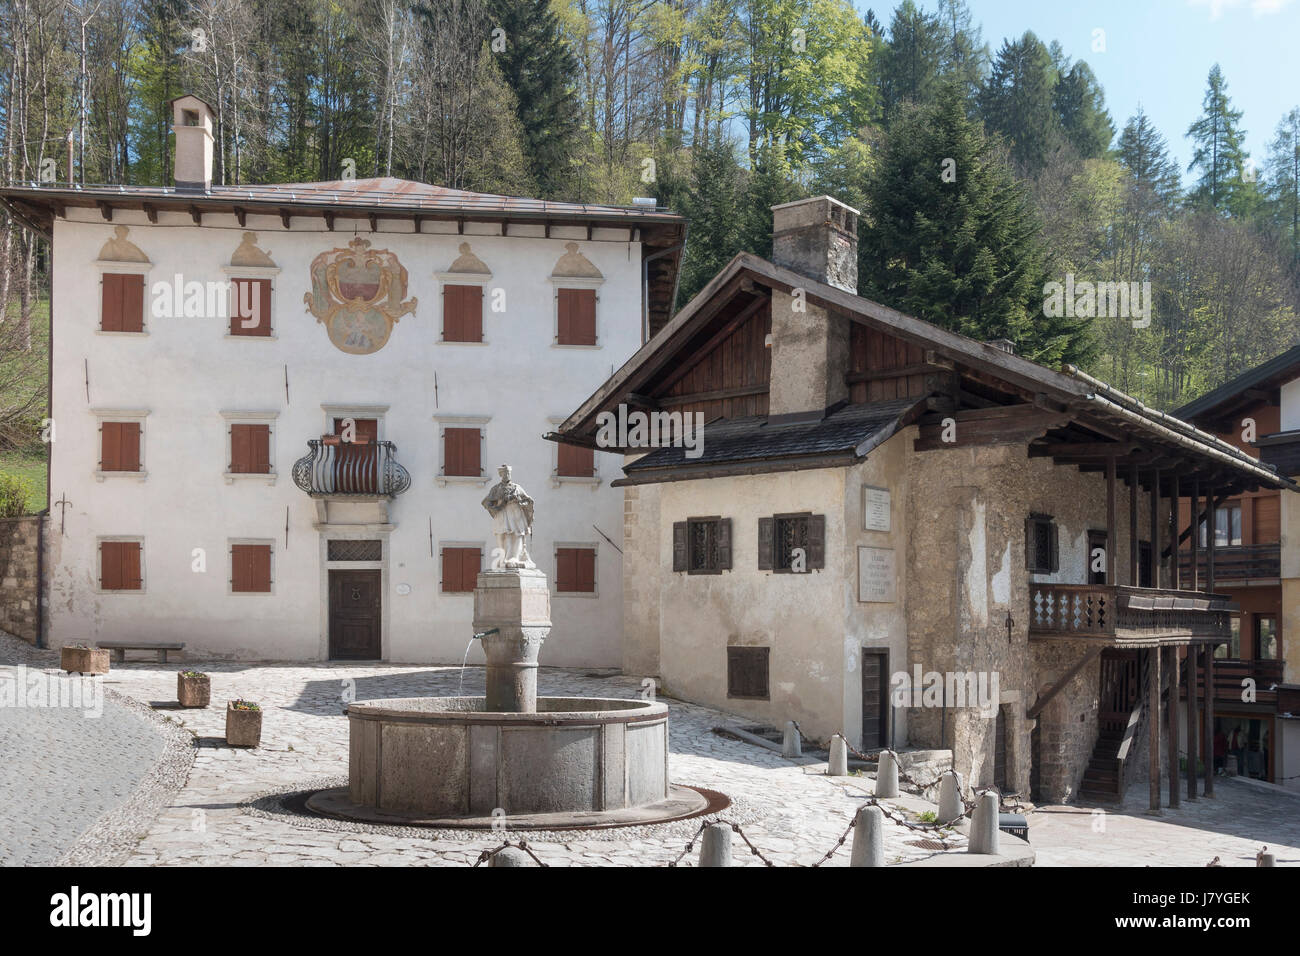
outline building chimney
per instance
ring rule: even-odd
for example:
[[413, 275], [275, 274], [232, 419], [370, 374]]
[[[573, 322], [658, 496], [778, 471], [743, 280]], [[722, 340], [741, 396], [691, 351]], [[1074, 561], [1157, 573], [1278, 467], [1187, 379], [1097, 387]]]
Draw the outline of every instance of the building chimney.
[[[771, 299], [771, 376], [769, 392], [769, 422], [819, 419], [830, 406], [849, 398], [845, 375], [848, 369], [849, 323], [843, 316], [829, 315], [824, 308], [809, 301], [807, 290], [796, 287], [789, 293], [774, 289]], [[855, 295], [857, 291], [857, 229], [858, 211], [826, 195], [774, 206], [773, 263], [813, 280]]]
[[174, 168], [174, 183], [178, 191], [204, 192], [211, 188], [213, 163], [213, 109], [198, 97], [186, 94], [171, 101], [175, 141]]

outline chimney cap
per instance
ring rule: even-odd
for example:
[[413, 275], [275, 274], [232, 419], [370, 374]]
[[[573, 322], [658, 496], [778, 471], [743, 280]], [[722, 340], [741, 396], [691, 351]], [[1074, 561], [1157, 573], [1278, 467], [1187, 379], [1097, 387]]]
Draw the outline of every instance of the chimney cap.
[[840, 207], [856, 216], [860, 216], [860, 211], [829, 195], [823, 194], [771, 206], [769, 210], [773, 212], [801, 205], [827, 203]]

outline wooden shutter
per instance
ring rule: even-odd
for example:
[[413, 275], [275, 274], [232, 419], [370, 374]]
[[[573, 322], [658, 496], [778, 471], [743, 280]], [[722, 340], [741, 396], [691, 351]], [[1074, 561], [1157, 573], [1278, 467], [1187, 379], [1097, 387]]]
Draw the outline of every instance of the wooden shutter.
[[480, 548], [451, 548], [442, 548], [442, 575], [441, 590], [446, 593], [470, 592], [474, 590], [481, 565], [482, 553]]
[[143, 332], [144, 286], [144, 276], [131, 274], [115, 274], [105, 273], [101, 281], [101, 330], [112, 332]]
[[232, 569], [231, 583], [233, 592], [269, 592], [271, 588], [271, 549], [269, 545], [245, 545], [231, 545], [231, 561]]
[[138, 472], [140, 468], [140, 424], [133, 422], [101, 422], [101, 445], [100, 470], [107, 472]]
[[444, 475], [480, 477], [481, 473], [480, 448], [480, 431], [477, 427], [465, 428], [457, 428], [447, 427], [444, 432]]
[[728, 570], [732, 568], [731, 518], [719, 518], [717, 522], [717, 570]]
[[594, 473], [594, 450], [565, 444], [558, 445], [557, 475], [568, 477], [591, 477]]
[[140, 590], [142, 585], [141, 570], [141, 545], [137, 542], [106, 542], [100, 542], [101, 590]]
[[578, 591], [590, 593], [595, 591], [595, 550], [588, 548], [575, 549], [575, 569], [577, 574], [576, 589]]
[[1254, 498], [1254, 544], [1271, 544], [1280, 541], [1280, 495]]
[[807, 569], [823, 569], [825, 557], [825, 515], [816, 515], [808, 518], [807, 557]]
[[688, 555], [688, 522], [673, 522], [673, 572], [689, 570]]
[[770, 517], [758, 519], [758, 570], [771, 570], [773, 566], [774, 534], [774, 519]]
[[557, 548], [556, 553], [556, 588], [558, 592], [574, 591], [573, 583], [575, 576], [575, 566], [574, 549], [564, 548]]
[[269, 425], [259, 424], [232, 424], [230, 428], [231, 450], [230, 472], [237, 474], [266, 474], [270, 473], [269, 450]]
[[[245, 336], [271, 336], [271, 279], [256, 279], [238, 278], [232, 280], [230, 311], [230, 334]], [[245, 301], [251, 307], [255, 302], [258, 310], [256, 324], [246, 324], [246, 319], [252, 319], [251, 314], [241, 314]]]
[[125, 276], [105, 273], [101, 278], [101, 331], [114, 332], [122, 331], [122, 286], [121, 281]]
[[126, 590], [139, 590], [142, 586], [141, 563], [141, 545], [137, 542], [120, 542], [122, 557], [121, 565], [122, 571], [122, 580], [121, 587]]
[[1059, 531], [1058, 526], [1055, 521], [1049, 521], [1048, 526], [1050, 529], [1050, 542], [1049, 565], [1051, 573], [1056, 573], [1059, 569]]
[[447, 285], [444, 288], [444, 325], [443, 340], [451, 342], [482, 342], [482, 305], [483, 291], [481, 286]]
[[731, 646], [727, 648], [727, 659], [728, 697], [763, 699], [769, 699], [769, 663], [770, 649], [766, 647]]
[[595, 319], [596, 291], [592, 289], [559, 289], [557, 309], [557, 343], [564, 345], [596, 345], [596, 324]]

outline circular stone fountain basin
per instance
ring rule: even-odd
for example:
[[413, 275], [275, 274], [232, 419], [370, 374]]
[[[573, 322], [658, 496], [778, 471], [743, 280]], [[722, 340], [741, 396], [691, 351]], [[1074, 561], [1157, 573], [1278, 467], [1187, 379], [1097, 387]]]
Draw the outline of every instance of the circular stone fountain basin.
[[511, 828], [620, 825], [676, 819], [704, 811], [709, 801], [694, 789], [670, 786], [668, 779], [668, 707], [661, 702], [633, 699], [538, 697], [535, 713], [487, 712], [483, 697], [424, 697], [353, 703], [348, 708], [350, 739], [349, 788], [318, 793], [307, 802], [316, 812], [376, 822], [460, 826], [502, 826]]

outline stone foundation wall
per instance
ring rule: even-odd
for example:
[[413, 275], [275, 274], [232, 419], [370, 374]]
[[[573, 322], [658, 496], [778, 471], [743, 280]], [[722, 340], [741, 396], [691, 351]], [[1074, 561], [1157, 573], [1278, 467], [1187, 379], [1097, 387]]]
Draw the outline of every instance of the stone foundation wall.
[[[1066, 803], [1075, 796], [1095, 746], [1099, 724], [1100, 658], [1078, 673], [1038, 716], [1038, 778], [1040, 803]], [[1035, 676], [1042, 691], [1050, 687], [1093, 648], [1084, 641], [1035, 641], [1030, 646]]]
[[37, 515], [22, 518], [0, 519], [0, 629], [33, 644], [37, 643], [39, 622], [38, 611], [39, 594], [38, 559], [40, 519]]

